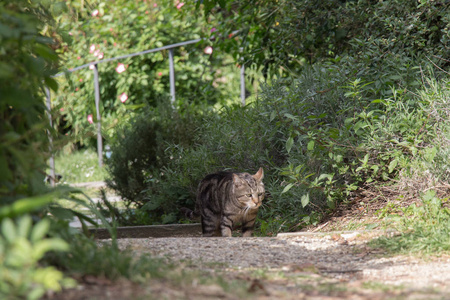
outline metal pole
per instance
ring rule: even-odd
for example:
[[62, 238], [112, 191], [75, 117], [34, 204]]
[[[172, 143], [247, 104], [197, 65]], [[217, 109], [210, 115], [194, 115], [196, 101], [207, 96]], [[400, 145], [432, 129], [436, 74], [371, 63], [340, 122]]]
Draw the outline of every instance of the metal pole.
[[173, 55], [174, 49], [172, 48], [170, 49], [169, 50], [169, 58], [170, 76], [170, 83], [171, 101], [172, 107], [174, 107], [175, 99], [175, 82], [174, 63], [174, 53]]
[[98, 157], [98, 161], [99, 167], [103, 167], [103, 147], [102, 143], [101, 126], [101, 118], [99, 105], [100, 101], [99, 80], [97, 64], [94, 64], [93, 73], [94, 71], [94, 78], [95, 98], [95, 102], [97, 118], [97, 143]]
[[245, 91], [245, 68], [244, 64], [242, 64], [240, 70], [240, 82], [241, 96], [241, 100], [242, 106], [245, 106], [246, 102]]
[[[55, 185], [55, 164], [53, 150], [53, 138], [52, 138], [50, 130], [48, 131], [49, 145], [49, 150], [51, 155], [49, 160], [50, 170], [50, 183], [53, 188]], [[46, 93], [46, 97], [47, 115], [48, 115], [50, 128], [54, 127], [53, 126], [52, 122], [51, 109], [51, 96], [49, 88], [46, 85], [45, 89]]]

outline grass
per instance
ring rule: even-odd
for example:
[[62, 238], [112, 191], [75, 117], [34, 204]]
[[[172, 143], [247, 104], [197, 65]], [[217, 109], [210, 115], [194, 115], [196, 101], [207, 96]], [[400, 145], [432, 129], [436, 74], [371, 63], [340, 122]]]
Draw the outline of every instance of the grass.
[[448, 207], [448, 198], [444, 199], [439, 199], [433, 190], [430, 190], [422, 196], [422, 202], [418, 204], [414, 203], [400, 211], [402, 212], [390, 218], [384, 218], [383, 222], [387, 223], [391, 227], [393, 227], [402, 234], [392, 237], [381, 237], [372, 241], [370, 245], [376, 248], [382, 248], [393, 254], [408, 254], [435, 255], [446, 254], [450, 253], [450, 210]]
[[61, 174], [62, 178], [61, 182], [69, 184], [86, 182], [101, 181], [105, 180], [107, 173], [105, 169], [98, 166], [98, 160], [97, 153], [91, 149], [87, 149], [83, 150], [80, 150], [69, 154], [61, 153], [55, 157], [55, 167], [56, 173]]

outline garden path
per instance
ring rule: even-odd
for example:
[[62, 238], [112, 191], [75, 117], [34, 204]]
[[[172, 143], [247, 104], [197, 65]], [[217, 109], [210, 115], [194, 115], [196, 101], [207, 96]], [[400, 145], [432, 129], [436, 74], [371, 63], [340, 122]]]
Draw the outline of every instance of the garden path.
[[[198, 270], [233, 280], [246, 280], [250, 290], [254, 290], [256, 298], [261, 299], [439, 299], [450, 299], [450, 257], [442, 257], [421, 259], [417, 257], [403, 256], [387, 257], [367, 246], [367, 241], [375, 237], [386, 233], [378, 231], [314, 233], [309, 232], [289, 234], [281, 234], [276, 237], [226, 238], [182, 237], [136, 239], [119, 239], [119, 244], [122, 249], [129, 249], [137, 254], [149, 254], [153, 256], [166, 258], [187, 270]], [[215, 289], [217, 297], [234, 297], [223, 290]], [[180, 296], [189, 298], [193, 291], [183, 289], [178, 291]], [[162, 297], [171, 296], [162, 290], [158, 290]], [[197, 286], [196, 278], [192, 278], [192, 287]]]

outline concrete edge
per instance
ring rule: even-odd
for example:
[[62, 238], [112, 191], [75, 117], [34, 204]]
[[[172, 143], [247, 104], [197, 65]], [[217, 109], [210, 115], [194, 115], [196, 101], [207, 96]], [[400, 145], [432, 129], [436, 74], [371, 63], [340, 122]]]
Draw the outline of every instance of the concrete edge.
[[318, 232], [292, 232], [278, 233], [276, 237], [292, 237], [313, 236], [321, 236], [332, 235], [351, 234], [365, 234], [369, 233], [388, 234], [395, 234], [396, 232], [397, 231], [387, 230], [356, 230], [352, 231], [351, 230], [347, 231], [340, 231]]
[[[197, 237], [202, 235], [201, 223], [195, 223], [193, 224], [180, 224], [158, 225], [140, 226], [118, 227], [117, 230], [117, 238], [150, 238], [173, 237]], [[111, 238], [109, 231], [105, 228], [93, 228], [88, 231], [97, 239], [107, 239]]]

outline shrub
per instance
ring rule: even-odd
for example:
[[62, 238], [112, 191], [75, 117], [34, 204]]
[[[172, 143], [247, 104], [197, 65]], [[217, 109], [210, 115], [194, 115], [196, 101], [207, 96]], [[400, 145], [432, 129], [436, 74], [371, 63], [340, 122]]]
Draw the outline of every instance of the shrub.
[[128, 124], [119, 129], [115, 140], [111, 146], [112, 155], [106, 162], [108, 172], [111, 178], [108, 182], [108, 186], [116, 190], [125, 201], [127, 208], [132, 204], [138, 208], [143, 206], [148, 200], [143, 192], [149, 187], [145, 184], [160, 176], [161, 168], [172, 159], [165, 151], [169, 144], [176, 144], [181, 147], [192, 145], [195, 131], [200, 121], [200, 116], [194, 111], [193, 107], [186, 107], [177, 111], [170, 107], [169, 101], [161, 102], [156, 109], [148, 109], [145, 113], [138, 115]]
[[433, 104], [402, 90], [391, 89], [393, 96], [382, 100], [374, 98], [373, 87], [359, 79], [354, 79], [343, 84], [340, 79], [343, 72], [337, 65], [316, 66], [294, 80], [281, 80], [264, 86], [257, 101], [243, 107], [235, 106], [223, 109], [216, 114], [206, 117], [197, 133], [195, 145], [187, 148], [174, 144], [166, 150], [174, 159], [162, 168], [162, 175], [147, 183], [149, 187], [145, 193], [149, 202], [142, 208], [164, 212], [167, 221], [175, 219], [181, 206], [194, 206], [196, 185], [205, 174], [225, 169], [251, 172], [261, 166], [265, 169], [266, 190], [270, 192], [261, 211], [260, 217], [263, 231], [268, 232], [289, 230], [319, 221], [321, 216], [349, 197], [355, 190], [370, 184], [387, 182], [396, 177], [402, 169], [408, 165], [412, 157], [425, 151], [440, 130], [436, 127], [437, 119], [431, 118], [427, 108]]
[[[281, 79], [264, 85], [257, 100], [243, 107], [237, 105], [223, 108], [215, 113], [203, 115], [198, 130], [190, 132], [191, 142], [184, 145], [165, 137], [164, 158], [153, 164], [150, 172], [152, 176], [142, 177], [135, 198], [146, 199], [140, 213], [150, 212], [153, 222], [173, 222], [180, 217], [179, 208], [185, 206], [194, 207], [197, 183], [208, 173], [224, 170], [253, 172], [261, 166], [265, 169], [265, 183], [268, 194], [260, 213], [262, 231], [266, 233], [290, 230], [309, 224], [316, 224], [323, 215], [350, 197], [354, 191], [376, 182], [380, 184], [389, 182], [409, 166], [412, 159], [426, 154], [444, 129], [442, 121], [446, 116], [440, 96], [424, 98], [416, 95], [423, 93], [435, 93], [428, 90], [429, 82], [422, 90], [415, 93], [406, 93], [403, 87], [398, 89], [391, 87], [391, 95], [380, 99], [379, 89], [385, 89], [354, 76], [355, 72], [345, 62], [320, 64], [307, 68], [295, 79]], [[446, 82], [439, 82], [437, 86], [445, 86]], [[343, 74], [349, 77], [343, 80]], [[443, 158], [446, 152], [440, 152]]]
[[49, 219], [44, 219], [33, 225], [31, 217], [27, 215], [20, 217], [14, 222], [8, 218], [3, 219], [1, 225], [2, 231], [0, 235], [0, 295], [6, 299], [40, 299], [47, 290], [60, 291], [62, 287], [67, 287], [74, 286], [74, 281], [66, 277], [58, 270], [51, 266], [43, 267], [39, 263], [46, 253], [50, 251], [65, 251], [69, 250], [69, 245], [64, 241], [58, 238], [46, 238], [50, 225]]

